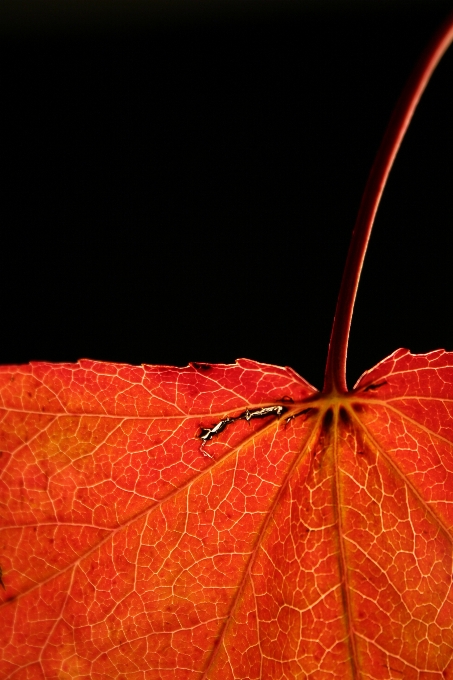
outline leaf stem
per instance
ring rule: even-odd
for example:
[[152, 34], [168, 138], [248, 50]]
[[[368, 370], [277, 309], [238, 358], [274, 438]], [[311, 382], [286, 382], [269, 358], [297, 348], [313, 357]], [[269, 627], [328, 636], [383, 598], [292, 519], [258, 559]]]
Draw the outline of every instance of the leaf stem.
[[361, 272], [372, 228], [381, 197], [396, 156], [417, 105], [438, 63], [453, 40], [453, 13], [451, 13], [433, 37], [421, 57], [410, 77], [395, 107], [366, 184], [351, 240], [339, 293], [328, 352], [323, 393], [347, 393], [346, 374], [346, 362], [351, 320]]

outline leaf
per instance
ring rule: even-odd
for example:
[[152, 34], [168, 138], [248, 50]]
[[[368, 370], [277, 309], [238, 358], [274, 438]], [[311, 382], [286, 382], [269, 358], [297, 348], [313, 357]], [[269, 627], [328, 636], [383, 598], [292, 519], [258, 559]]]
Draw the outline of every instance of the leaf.
[[453, 678], [453, 354], [441, 350], [420, 356], [400, 349], [362, 376], [352, 392], [346, 386], [346, 360], [350, 325], [360, 273], [379, 200], [394, 159], [415, 108], [438, 61], [453, 40], [453, 13], [428, 47], [396, 107], [368, 181], [352, 237], [333, 325], [322, 392], [318, 392], [290, 369], [240, 359], [235, 365], [193, 364], [185, 368], [125, 365], [84, 361], [74, 364], [36, 364], [0, 367], [0, 598], [0, 678], [49, 679], [193, 680], [392, 679], [429, 680]]
[[[418, 356], [401, 349], [363, 375], [353, 392], [324, 398], [290, 369], [242, 360], [231, 366], [194, 364], [186, 368], [123, 365], [85, 361], [74, 364], [37, 364], [0, 368], [2, 468], [0, 554], [5, 590], [1, 590], [0, 669], [1, 678], [241, 678], [453, 678], [453, 595], [452, 591], [453, 485], [453, 354], [440, 351]], [[273, 404], [287, 409], [283, 415], [233, 420], [203, 445], [199, 433], [224, 420]]]

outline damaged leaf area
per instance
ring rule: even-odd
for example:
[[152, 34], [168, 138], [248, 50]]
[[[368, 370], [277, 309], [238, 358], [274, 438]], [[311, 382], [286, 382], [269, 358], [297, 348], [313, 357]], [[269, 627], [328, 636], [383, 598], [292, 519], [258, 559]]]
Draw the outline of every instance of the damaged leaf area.
[[351, 393], [323, 397], [292, 370], [240, 359], [235, 365], [194, 364], [186, 368], [123, 365], [82, 361], [77, 364], [44, 364], [0, 368], [1, 423], [0, 534], [0, 678], [113, 678], [144, 680], [343, 678], [442, 680], [453, 677], [453, 562], [453, 354], [440, 351], [418, 356], [400, 349], [364, 375]]

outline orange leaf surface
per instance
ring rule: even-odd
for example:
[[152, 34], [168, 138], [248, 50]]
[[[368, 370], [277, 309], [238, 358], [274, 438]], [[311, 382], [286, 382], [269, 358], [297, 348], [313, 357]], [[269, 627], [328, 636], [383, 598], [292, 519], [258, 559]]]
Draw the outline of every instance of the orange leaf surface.
[[185, 368], [104, 363], [85, 360], [75, 364], [36, 363], [0, 368], [0, 679], [29, 680], [296, 680], [453, 680], [453, 354], [441, 350], [420, 356], [400, 349], [365, 373], [351, 392], [346, 385], [346, 356], [354, 301], [373, 221], [388, 174], [415, 107], [438, 61], [453, 40], [453, 14], [429, 45], [396, 107], [368, 181], [352, 237], [334, 319], [322, 392], [318, 392], [293, 370], [242, 359], [233, 365], [192, 364]]
[[[77, 364], [37, 364], [0, 368], [1, 419], [1, 517], [0, 550], [2, 572], [0, 646], [0, 678], [242, 679], [247, 678], [416, 678], [422, 680], [453, 677], [453, 595], [452, 591], [453, 489], [453, 355], [440, 351], [418, 356], [400, 349], [362, 377], [354, 390], [346, 395], [323, 397], [291, 370], [240, 359], [235, 365], [194, 365], [184, 368], [120, 365], [82, 361]], [[283, 405], [282, 417], [244, 417], [263, 406]], [[203, 443], [199, 435], [229, 417], [231, 421]]]

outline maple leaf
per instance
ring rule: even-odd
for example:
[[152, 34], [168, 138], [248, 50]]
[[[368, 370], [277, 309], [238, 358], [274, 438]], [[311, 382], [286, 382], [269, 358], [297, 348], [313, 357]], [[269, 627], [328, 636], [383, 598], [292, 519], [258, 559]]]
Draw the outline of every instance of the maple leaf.
[[415, 107], [430, 76], [453, 37], [453, 16], [435, 37], [400, 100], [371, 173], [354, 232], [334, 320], [323, 391], [319, 392], [292, 370], [242, 359], [231, 365], [193, 364], [185, 368], [123, 365], [84, 360], [74, 364], [35, 363], [0, 367], [1, 530], [0, 535], [0, 678], [120, 678], [173, 679], [412, 678], [420, 680], [453, 678], [453, 354], [440, 350], [419, 356], [399, 349], [365, 374], [349, 392], [345, 380], [346, 352], [354, 300], [371, 227], [385, 181]]

